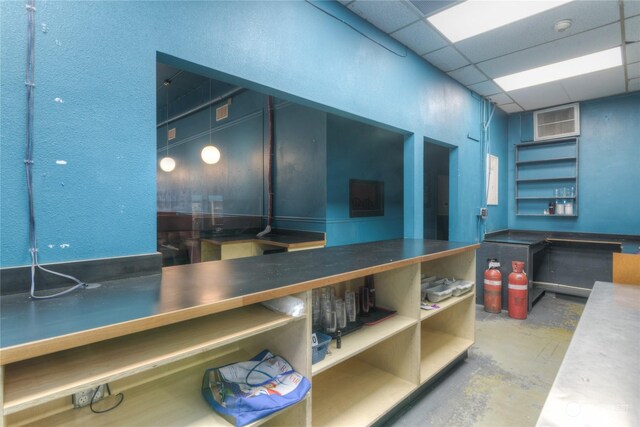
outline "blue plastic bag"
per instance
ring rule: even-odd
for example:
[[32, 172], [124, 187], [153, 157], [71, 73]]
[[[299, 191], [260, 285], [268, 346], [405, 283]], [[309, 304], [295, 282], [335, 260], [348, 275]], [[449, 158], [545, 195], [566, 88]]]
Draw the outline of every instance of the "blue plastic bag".
[[310, 389], [311, 385], [307, 378], [294, 371], [290, 364], [282, 357], [271, 354], [268, 350], [264, 350], [249, 361], [236, 363], [206, 370], [203, 378], [202, 389], [203, 396], [213, 409], [240, 427], [255, 421], [303, 400]]

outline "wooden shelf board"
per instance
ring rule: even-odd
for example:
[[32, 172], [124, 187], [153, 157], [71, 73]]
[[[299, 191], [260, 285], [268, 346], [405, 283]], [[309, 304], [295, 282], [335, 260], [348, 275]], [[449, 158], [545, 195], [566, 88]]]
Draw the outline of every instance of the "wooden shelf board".
[[[92, 413], [88, 407], [70, 410], [36, 422], [32, 426], [50, 426], [54, 425], [75, 426], [116, 426], [135, 425], [139, 426], [186, 425], [192, 427], [216, 426], [233, 427], [231, 423], [215, 412], [202, 397], [201, 392], [202, 377], [205, 369], [247, 359], [253, 356], [242, 351], [230, 353], [210, 361], [125, 391], [123, 403], [114, 410], [98, 415]], [[280, 414], [279, 412], [249, 425], [257, 426]], [[112, 389], [113, 393], [118, 394], [118, 390]]]
[[417, 320], [404, 316], [397, 315], [393, 317], [373, 326], [364, 326], [360, 329], [342, 338], [342, 344], [341, 349], [336, 349], [336, 341], [332, 340], [329, 346], [329, 350], [332, 354], [327, 354], [323, 360], [317, 363], [312, 365], [312, 374], [314, 377], [318, 374], [338, 364], [400, 332], [416, 324]]
[[165, 365], [289, 323], [297, 319], [267, 309], [261, 306], [254, 305], [159, 328], [142, 333], [131, 335], [8, 365], [5, 372], [5, 392], [4, 413], [9, 414], [62, 397], [70, 395], [77, 391]]
[[425, 310], [421, 309], [421, 313], [420, 314], [421, 320], [424, 320], [443, 312], [447, 309], [466, 300], [475, 296], [475, 294], [472, 290], [458, 297], [451, 297], [448, 299], [441, 302], [435, 303], [441, 308], [434, 310]]
[[473, 343], [472, 340], [459, 337], [449, 334], [423, 328], [421, 339], [421, 383], [426, 382], [452, 361], [470, 348]]
[[378, 419], [412, 392], [417, 386], [362, 361], [356, 358], [352, 358], [313, 379], [312, 398], [312, 426], [356, 426], [369, 425]]

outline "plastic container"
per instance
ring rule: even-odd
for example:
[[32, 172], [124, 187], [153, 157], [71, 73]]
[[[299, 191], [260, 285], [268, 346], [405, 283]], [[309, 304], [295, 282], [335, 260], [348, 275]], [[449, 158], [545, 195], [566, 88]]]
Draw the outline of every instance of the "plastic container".
[[453, 290], [450, 285], [442, 284], [443, 285], [436, 286], [427, 290], [427, 296], [428, 300], [434, 303], [442, 301], [452, 296]]
[[426, 278], [423, 278], [421, 282], [421, 300], [425, 300], [427, 297], [427, 291], [432, 288], [438, 286], [442, 285], [446, 279], [440, 279], [434, 276]]
[[325, 358], [327, 351], [332, 339], [331, 336], [319, 332], [315, 332], [318, 341], [318, 345], [312, 348], [312, 364], [314, 364], [321, 361]]
[[474, 282], [470, 281], [467, 281], [459, 280], [455, 282], [451, 285], [451, 287], [453, 292], [453, 296], [459, 296], [464, 294], [472, 290], [474, 286]]

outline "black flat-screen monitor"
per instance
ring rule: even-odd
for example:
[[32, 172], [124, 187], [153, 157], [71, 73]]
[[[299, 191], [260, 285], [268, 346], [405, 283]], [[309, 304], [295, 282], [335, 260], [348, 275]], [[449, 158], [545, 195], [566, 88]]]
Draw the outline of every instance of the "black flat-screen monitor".
[[349, 196], [350, 204], [350, 217], [361, 217], [384, 216], [384, 182], [382, 181], [351, 179]]

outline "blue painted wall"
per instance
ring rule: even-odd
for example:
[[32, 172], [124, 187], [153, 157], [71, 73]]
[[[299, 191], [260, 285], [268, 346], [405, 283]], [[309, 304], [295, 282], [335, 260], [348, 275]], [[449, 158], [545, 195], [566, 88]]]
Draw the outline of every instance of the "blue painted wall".
[[640, 156], [640, 91], [631, 94], [594, 100], [580, 103], [581, 131], [579, 142], [579, 214], [577, 218], [547, 217], [530, 217], [516, 216], [514, 209], [514, 168], [515, 144], [532, 139], [531, 113], [514, 114], [509, 117], [509, 152], [510, 164], [508, 185], [510, 202], [509, 217], [509, 227], [515, 229], [565, 231], [640, 235], [640, 189], [638, 173]]
[[[327, 121], [327, 216], [326, 220], [327, 246], [400, 238], [403, 236], [403, 136], [399, 134], [329, 114]], [[384, 216], [351, 218], [349, 202], [349, 179], [381, 181], [384, 183]]]
[[[156, 186], [155, 72], [156, 58], [175, 66], [333, 112], [347, 112], [355, 117], [401, 131], [407, 138], [404, 149], [404, 236], [422, 237], [422, 151], [425, 137], [456, 146], [454, 158], [459, 171], [452, 183], [457, 196], [451, 223], [451, 240], [476, 240], [476, 210], [481, 189], [477, 178], [481, 168], [479, 144], [466, 136], [479, 134], [481, 126], [480, 99], [439, 71], [338, 4], [331, 2], [317, 4], [391, 49], [385, 49], [307, 2], [39, 2], [37, 6], [35, 145], [35, 189], [42, 263], [151, 253], [156, 251]], [[27, 207], [24, 185], [25, 72], [26, 14], [23, 1], [0, 1], [2, 50], [1, 54], [2, 106], [1, 266], [28, 264]], [[68, 161], [65, 166], [56, 165], [58, 158]], [[47, 24], [47, 32], [40, 31], [42, 22]]]
[[509, 166], [511, 161], [509, 156], [508, 134], [508, 129], [509, 117], [502, 111], [496, 108], [488, 130], [487, 138], [489, 147], [489, 153], [498, 157], [499, 163], [498, 178], [498, 204], [488, 206], [488, 217], [484, 225], [486, 233], [507, 229], [509, 216], [510, 203], [508, 182], [510, 178], [509, 173]]

